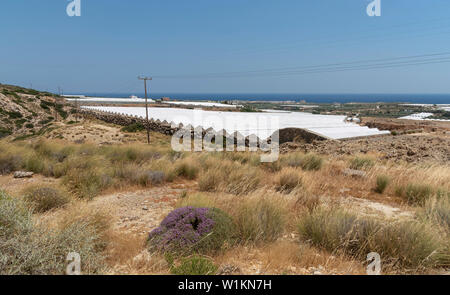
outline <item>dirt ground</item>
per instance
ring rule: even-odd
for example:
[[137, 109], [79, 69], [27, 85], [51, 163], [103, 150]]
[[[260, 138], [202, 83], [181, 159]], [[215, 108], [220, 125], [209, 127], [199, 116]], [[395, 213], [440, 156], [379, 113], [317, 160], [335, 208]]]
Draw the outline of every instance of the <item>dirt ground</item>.
[[450, 163], [450, 133], [437, 133], [431, 132], [429, 133], [422, 133], [408, 134], [393, 136], [389, 135], [380, 137], [372, 137], [361, 139], [356, 139], [341, 141], [336, 140], [318, 141], [310, 144], [304, 143], [286, 143], [281, 145], [280, 149], [282, 153], [286, 153], [296, 150], [307, 152], [312, 152], [331, 156], [350, 155], [373, 153], [380, 154], [380, 159], [401, 160], [409, 162], [428, 162], [435, 161], [441, 163]]
[[[46, 139], [59, 139], [68, 141], [74, 143], [89, 143], [103, 145], [110, 145], [130, 143], [145, 142], [147, 140], [145, 132], [130, 133], [122, 132], [120, 126], [105, 123], [100, 121], [86, 120], [82, 119], [80, 122], [73, 124], [69, 124], [59, 123], [55, 129], [44, 135]], [[151, 140], [154, 142], [168, 142], [167, 136], [156, 132], [151, 132]]]

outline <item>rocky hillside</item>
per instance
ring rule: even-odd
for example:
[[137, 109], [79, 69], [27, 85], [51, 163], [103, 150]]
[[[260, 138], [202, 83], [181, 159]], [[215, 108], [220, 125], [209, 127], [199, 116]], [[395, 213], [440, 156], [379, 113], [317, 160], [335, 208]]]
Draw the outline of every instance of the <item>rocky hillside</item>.
[[42, 92], [32, 89], [28, 89], [16, 86], [6, 85], [0, 84], [0, 138], [8, 136], [12, 136], [17, 139], [31, 136], [41, 134], [50, 129], [52, 124], [56, 121], [66, 120], [69, 116], [71, 112], [71, 106], [65, 105], [63, 97], [46, 92]]

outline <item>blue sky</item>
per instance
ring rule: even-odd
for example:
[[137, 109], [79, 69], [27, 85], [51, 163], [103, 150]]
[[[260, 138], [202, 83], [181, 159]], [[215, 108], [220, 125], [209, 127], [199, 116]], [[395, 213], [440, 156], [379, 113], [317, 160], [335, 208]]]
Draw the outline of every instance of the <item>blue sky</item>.
[[[53, 91], [60, 85], [66, 93], [94, 92], [125, 93], [141, 91], [142, 85], [136, 78], [139, 74], [152, 75], [189, 75], [207, 73], [235, 72], [297, 66], [309, 66], [333, 63], [416, 55], [450, 51], [450, 0], [382, 0], [382, 16], [368, 17], [365, 9], [371, 0], [192, 0], [150, 0], [146, 1], [94, 0], [82, 0], [81, 17], [69, 17], [66, 13], [67, 0], [2, 0], [0, 6], [0, 82]], [[349, 93], [450, 93], [450, 62], [399, 68], [284, 76], [190, 79], [155, 79], [152, 83], [152, 91], [160, 93]]]

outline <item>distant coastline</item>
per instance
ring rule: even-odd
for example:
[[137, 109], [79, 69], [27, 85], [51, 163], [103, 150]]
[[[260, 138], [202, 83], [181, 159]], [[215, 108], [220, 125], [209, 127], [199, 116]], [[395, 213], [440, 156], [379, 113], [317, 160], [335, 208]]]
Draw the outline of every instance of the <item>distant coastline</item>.
[[[190, 93], [150, 93], [149, 97], [154, 99], [156, 98], [167, 97], [178, 100], [220, 101], [229, 100], [254, 101], [287, 101], [298, 102], [305, 101], [309, 103], [374, 103], [378, 102], [395, 103], [438, 104], [450, 104], [450, 94], [259, 94], [239, 93], [235, 94], [205, 93], [200, 94]], [[78, 93], [66, 93], [73, 94], [97, 97], [128, 98], [132, 95], [140, 97], [144, 97], [144, 93], [97, 93], [99, 92], [85, 93], [82, 92]]]

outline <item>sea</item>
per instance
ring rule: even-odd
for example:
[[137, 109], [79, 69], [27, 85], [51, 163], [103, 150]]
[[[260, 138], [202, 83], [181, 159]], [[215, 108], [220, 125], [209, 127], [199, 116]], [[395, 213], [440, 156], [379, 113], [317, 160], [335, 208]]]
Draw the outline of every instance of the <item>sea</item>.
[[[397, 102], [402, 103], [429, 104], [450, 104], [450, 94], [277, 94], [273, 93], [269, 94], [247, 93], [203, 93], [199, 94], [193, 93], [150, 93], [149, 98], [158, 99], [156, 98], [166, 97], [177, 100], [220, 101], [230, 100], [251, 101], [288, 101], [299, 102], [304, 101], [308, 103], [373, 103], [380, 102], [393, 103]], [[124, 98], [133, 95], [140, 97], [144, 97], [144, 93], [94, 93], [76, 93], [82, 95], [94, 97]]]

